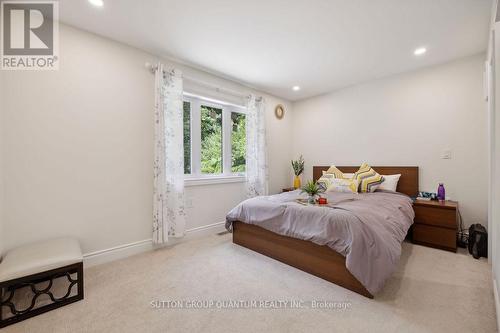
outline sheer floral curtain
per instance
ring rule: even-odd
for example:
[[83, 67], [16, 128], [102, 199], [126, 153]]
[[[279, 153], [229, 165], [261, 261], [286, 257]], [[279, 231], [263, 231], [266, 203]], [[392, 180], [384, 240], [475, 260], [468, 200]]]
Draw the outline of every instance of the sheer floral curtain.
[[262, 97], [257, 98], [253, 95], [250, 95], [247, 101], [246, 132], [247, 130], [247, 157], [246, 164], [247, 186], [247, 196], [252, 197], [268, 194], [268, 179], [267, 144], [266, 137], [265, 114], [265, 103]]
[[166, 71], [162, 64], [158, 64], [155, 74], [155, 142], [154, 165], [154, 182], [153, 233], [153, 243], [162, 244], [167, 242], [169, 237], [184, 237], [185, 227], [184, 187], [183, 140], [183, 86], [182, 73], [176, 69], [171, 72]]

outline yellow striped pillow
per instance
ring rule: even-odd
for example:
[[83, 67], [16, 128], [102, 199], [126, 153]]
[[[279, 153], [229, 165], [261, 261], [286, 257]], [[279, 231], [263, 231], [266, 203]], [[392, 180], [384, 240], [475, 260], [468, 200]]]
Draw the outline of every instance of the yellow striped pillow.
[[333, 165], [328, 169], [329, 170], [323, 172], [323, 176], [325, 174], [332, 174], [337, 178], [341, 179], [344, 178], [343, 173]]
[[353, 179], [356, 179], [358, 181], [359, 187], [358, 191], [361, 193], [369, 193], [374, 192], [379, 185], [384, 181], [384, 178], [374, 170], [367, 164], [363, 163], [358, 171], [354, 174]]

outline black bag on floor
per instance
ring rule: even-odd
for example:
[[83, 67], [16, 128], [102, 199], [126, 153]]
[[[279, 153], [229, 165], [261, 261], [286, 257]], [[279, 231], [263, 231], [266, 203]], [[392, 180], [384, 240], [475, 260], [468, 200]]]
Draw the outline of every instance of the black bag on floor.
[[487, 233], [485, 227], [480, 224], [472, 224], [469, 229], [469, 234], [468, 249], [470, 254], [472, 254], [475, 259], [482, 257], [487, 257], [487, 246], [488, 248]]

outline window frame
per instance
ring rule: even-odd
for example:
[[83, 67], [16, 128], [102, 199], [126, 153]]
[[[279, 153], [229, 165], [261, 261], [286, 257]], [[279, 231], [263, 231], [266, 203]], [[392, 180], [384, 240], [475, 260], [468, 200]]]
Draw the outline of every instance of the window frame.
[[[189, 102], [190, 108], [191, 167], [191, 174], [184, 174], [185, 186], [196, 185], [204, 185], [216, 183], [242, 182], [246, 180], [246, 172], [232, 172], [232, 134], [231, 113], [239, 113], [245, 115], [245, 122], [247, 113], [245, 107], [243, 106], [198, 95], [184, 92], [183, 97], [183, 102]], [[216, 174], [205, 174], [201, 172], [201, 105], [216, 108], [222, 110], [222, 173]]]

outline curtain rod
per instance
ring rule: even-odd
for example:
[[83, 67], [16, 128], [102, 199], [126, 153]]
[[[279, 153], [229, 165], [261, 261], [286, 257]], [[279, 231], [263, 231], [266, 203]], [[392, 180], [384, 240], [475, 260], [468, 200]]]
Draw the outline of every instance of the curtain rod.
[[[233, 90], [216, 86], [216, 85], [182, 74], [183, 79], [193, 82], [210, 89], [214, 89], [215, 91], [219, 93], [223, 93], [237, 97], [244, 98], [249, 98], [251, 94], [246, 94]], [[146, 61], [145, 66], [151, 73], [155, 73], [158, 69], [158, 65], [151, 64], [147, 62]], [[256, 99], [257, 101], [261, 101], [263, 97], [257, 97]]]

